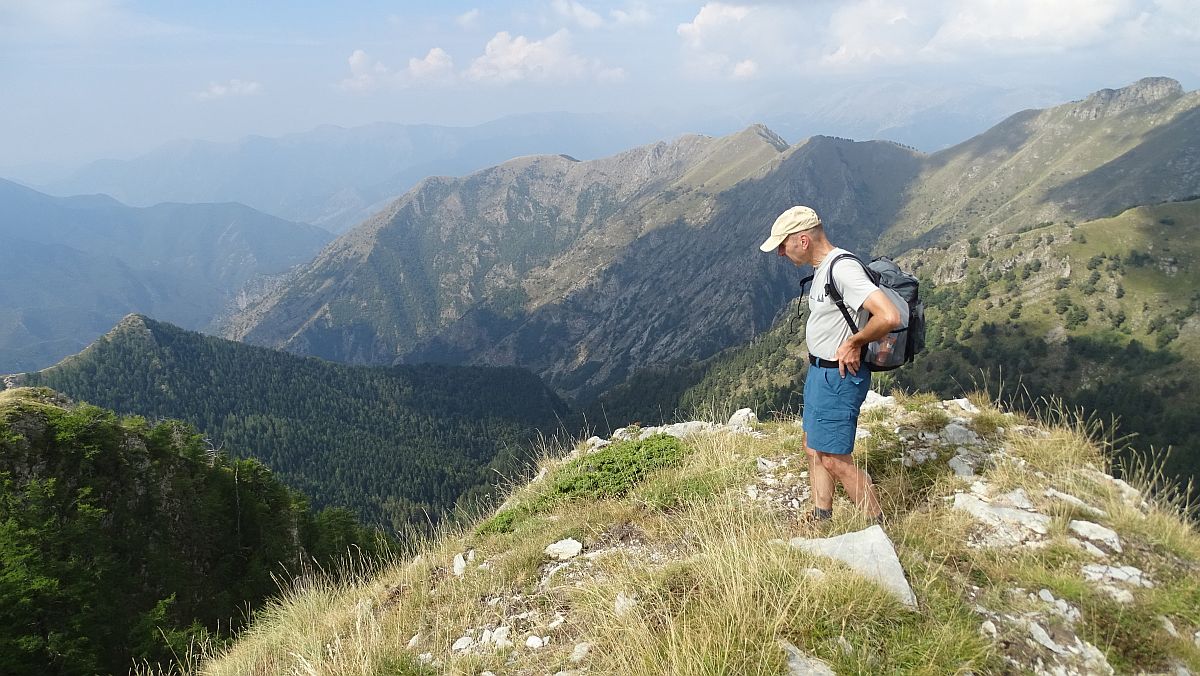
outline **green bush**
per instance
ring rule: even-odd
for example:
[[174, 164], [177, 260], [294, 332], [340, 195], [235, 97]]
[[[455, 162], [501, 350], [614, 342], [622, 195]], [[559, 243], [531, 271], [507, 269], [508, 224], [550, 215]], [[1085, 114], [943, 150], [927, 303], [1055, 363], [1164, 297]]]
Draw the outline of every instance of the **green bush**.
[[[548, 511], [556, 502], [580, 499], [593, 500], [622, 497], [656, 470], [679, 465], [686, 453], [687, 447], [676, 438], [665, 434], [656, 434], [645, 439], [617, 442], [598, 451], [573, 460], [549, 478], [543, 491], [528, 505], [521, 505], [503, 510], [479, 526], [477, 533], [481, 535], [512, 532], [518, 524], [531, 515]], [[671, 507], [665, 500], [661, 500], [665, 509]], [[693, 487], [700, 491], [701, 483]]]
[[619, 442], [573, 461], [557, 473], [538, 502], [543, 503], [563, 499], [600, 499], [622, 497], [646, 476], [659, 469], [678, 465], [684, 456], [686, 447], [676, 438], [665, 434], [656, 434], [645, 439]]

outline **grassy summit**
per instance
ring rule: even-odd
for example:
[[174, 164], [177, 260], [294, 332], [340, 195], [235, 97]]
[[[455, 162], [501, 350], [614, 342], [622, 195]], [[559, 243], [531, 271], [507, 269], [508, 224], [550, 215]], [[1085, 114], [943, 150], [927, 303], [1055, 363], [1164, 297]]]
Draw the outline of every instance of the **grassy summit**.
[[[629, 430], [604, 448], [595, 440], [544, 457], [540, 477], [514, 491], [496, 513], [430, 540], [415, 557], [386, 562], [346, 584], [307, 579], [259, 614], [237, 644], [195, 666], [195, 673], [494, 674], [783, 674], [800, 659], [819, 658], [837, 673], [1006, 673], [1016, 671], [1098, 673], [1200, 669], [1200, 538], [1177, 499], [1149, 498], [1149, 473], [1126, 484], [1107, 475], [1106, 446], [1092, 428], [1062, 414], [1031, 420], [999, 410], [980, 396], [946, 402], [915, 394], [864, 412], [857, 456], [876, 479], [889, 521], [886, 530], [918, 602], [914, 611], [878, 583], [833, 560], [789, 546], [791, 538], [821, 538], [864, 530], [865, 520], [839, 496], [832, 524], [817, 528], [798, 521], [808, 506], [808, 486], [799, 428], [792, 419], [761, 425], [756, 435], [720, 429], [677, 439]], [[579, 544], [560, 555], [547, 547]]]

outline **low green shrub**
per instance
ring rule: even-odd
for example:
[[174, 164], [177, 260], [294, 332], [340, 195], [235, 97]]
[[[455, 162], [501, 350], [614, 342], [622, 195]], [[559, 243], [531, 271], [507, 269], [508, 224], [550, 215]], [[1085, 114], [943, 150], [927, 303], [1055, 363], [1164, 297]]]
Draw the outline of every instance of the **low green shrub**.
[[[573, 460], [546, 479], [543, 490], [529, 503], [502, 510], [479, 526], [476, 532], [481, 535], [512, 532], [523, 520], [534, 514], [548, 511], [558, 502], [579, 499], [597, 500], [624, 496], [646, 477], [657, 470], [679, 465], [686, 453], [686, 446], [677, 438], [664, 434], [657, 434], [644, 439], [630, 440], [614, 443], [598, 451]], [[691, 487], [697, 496], [710, 489], [701, 482]], [[664, 509], [668, 507], [663, 498]]]

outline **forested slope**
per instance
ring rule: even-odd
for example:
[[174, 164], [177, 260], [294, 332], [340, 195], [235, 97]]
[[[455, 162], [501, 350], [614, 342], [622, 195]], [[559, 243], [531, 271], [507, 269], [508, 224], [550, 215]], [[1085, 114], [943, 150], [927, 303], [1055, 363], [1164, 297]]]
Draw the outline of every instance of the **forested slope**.
[[125, 673], [135, 660], [163, 661], [186, 652], [189, 636], [222, 639], [245, 620], [246, 608], [254, 608], [278, 589], [275, 576], [302, 571], [305, 560], [327, 566], [353, 543], [367, 554], [377, 551], [376, 535], [358, 526], [344, 509], [313, 515], [303, 497], [287, 488], [261, 463], [210, 452], [202, 437], [182, 421], [151, 423], [140, 417], [122, 417], [101, 408], [74, 404], [46, 388], [0, 391], [0, 674], [74, 674]]
[[522, 472], [529, 462], [529, 443], [539, 430], [554, 431], [567, 411], [562, 402], [529, 372], [516, 368], [400, 367], [355, 367], [248, 346], [183, 330], [133, 314], [82, 353], [44, 371], [23, 376], [23, 383], [47, 386], [92, 403], [153, 418], [178, 416], [204, 431], [214, 445], [240, 457], [252, 456], [264, 462], [287, 484], [310, 495], [317, 506], [347, 506], [367, 521], [398, 529], [411, 525], [426, 525], [459, 501], [487, 495], [496, 483]]

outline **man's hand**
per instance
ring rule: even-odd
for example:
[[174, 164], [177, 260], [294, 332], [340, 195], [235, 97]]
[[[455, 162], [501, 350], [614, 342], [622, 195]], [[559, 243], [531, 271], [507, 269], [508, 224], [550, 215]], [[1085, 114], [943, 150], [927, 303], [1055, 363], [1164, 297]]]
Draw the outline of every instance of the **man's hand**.
[[844, 378], [847, 372], [853, 375], [857, 375], [857, 371], [861, 364], [862, 350], [862, 346], [854, 341], [853, 336], [844, 342], [838, 349], [834, 358], [838, 361], [839, 372], [840, 376]]

